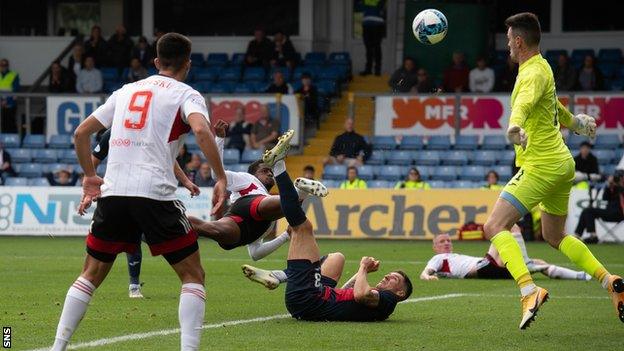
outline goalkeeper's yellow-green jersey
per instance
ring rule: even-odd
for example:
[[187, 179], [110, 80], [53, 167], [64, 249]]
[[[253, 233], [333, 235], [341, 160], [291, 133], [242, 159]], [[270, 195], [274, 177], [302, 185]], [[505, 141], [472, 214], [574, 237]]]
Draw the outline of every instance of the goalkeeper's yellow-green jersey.
[[573, 115], [559, 101], [556, 95], [555, 84], [552, 71], [548, 63], [541, 55], [537, 54], [520, 65], [518, 74], [511, 97], [511, 110], [510, 125], [516, 125], [522, 127], [526, 132], [528, 139], [525, 151], [520, 145], [515, 145], [516, 159], [516, 166], [528, 169], [541, 165], [552, 165], [573, 157], [564, 142], [560, 130], [560, 122], [565, 126], [570, 125]]

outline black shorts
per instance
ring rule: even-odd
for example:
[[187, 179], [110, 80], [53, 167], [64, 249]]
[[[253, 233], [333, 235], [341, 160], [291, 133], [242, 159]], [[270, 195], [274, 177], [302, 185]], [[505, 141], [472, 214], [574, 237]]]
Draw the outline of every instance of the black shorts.
[[185, 207], [180, 200], [162, 201], [138, 197], [132, 197], [110, 196], [99, 199], [94, 213], [90, 231], [86, 240], [88, 254], [104, 262], [112, 262], [118, 253], [125, 252], [134, 253], [141, 241], [142, 235], [149, 246], [152, 255], [163, 255], [171, 265], [182, 260], [198, 250], [197, 235], [185, 215]]
[[299, 259], [297, 260], [288, 260], [287, 265], [288, 277], [285, 295], [285, 301], [287, 309], [294, 318], [303, 319], [314, 319], [313, 314], [317, 313], [327, 303], [321, 298], [325, 291], [325, 287], [335, 288], [337, 284], [336, 281], [328, 277], [321, 275], [321, 260], [313, 263], [308, 260]]
[[266, 220], [262, 219], [258, 213], [258, 207], [260, 203], [266, 196], [264, 195], [249, 195], [240, 198], [233, 203], [230, 208], [224, 216], [230, 218], [236, 222], [240, 230], [240, 240], [234, 244], [219, 244], [224, 250], [230, 250], [240, 246], [247, 245], [255, 241], [263, 235], [271, 226], [273, 221]]
[[494, 259], [487, 253], [484, 260], [488, 260], [486, 264], [477, 270], [477, 278], [482, 279], [513, 279], [513, 278], [507, 269], [498, 265]]

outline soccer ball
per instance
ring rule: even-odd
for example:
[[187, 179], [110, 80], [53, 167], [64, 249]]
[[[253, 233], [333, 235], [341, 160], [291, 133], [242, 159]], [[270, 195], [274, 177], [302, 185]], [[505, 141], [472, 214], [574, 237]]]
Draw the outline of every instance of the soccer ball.
[[443, 13], [435, 9], [427, 9], [422, 11], [414, 18], [412, 26], [413, 33], [417, 40], [424, 44], [432, 45], [442, 41], [446, 35], [448, 28], [448, 22]]

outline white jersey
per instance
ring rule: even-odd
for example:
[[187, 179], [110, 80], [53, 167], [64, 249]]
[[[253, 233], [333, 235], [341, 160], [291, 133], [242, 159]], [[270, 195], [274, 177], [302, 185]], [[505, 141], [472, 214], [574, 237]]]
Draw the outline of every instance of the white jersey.
[[178, 184], [174, 174], [174, 162], [185, 136], [191, 129], [186, 118], [193, 113], [199, 113], [209, 120], [205, 101], [201, 94], [187, 85], [172, 78], [161, 75], [154, 75], [145, 79], [129, 84], [114, 92], [93, 114], [106, 128], [111, 127], [107, 168], [102, 189], [102, 197], [111, 196], [122, 196], [143, 197], [163, 201], [176, 200], [175, 192]]
[[438, 254], [432, 257], [427, 264], [425, 270], [433, 270], [438, 275], [453, 278], [463, 278], [471, 271], [477, 267], [477, 265], [483, 258], [453, 253], [445, 253], [441, 254]]

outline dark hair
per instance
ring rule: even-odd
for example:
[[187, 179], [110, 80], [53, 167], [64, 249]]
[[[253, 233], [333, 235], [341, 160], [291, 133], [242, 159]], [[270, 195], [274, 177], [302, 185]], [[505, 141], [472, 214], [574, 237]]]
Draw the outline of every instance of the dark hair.
[[311, 165], [306, 165], [303, 169], [304, 171], [308, 171], [315, 172], [315, 168]]
[[498, 180], [500, 180], [499, 174], [495, 171], [493, 170], [491, 170], [487, 172], [486, 177], [486, 181], [487, 179], [488, 178], [490, 174], [494, 174], [498, 182]]
[[161, 68], [170, 69], [176, 72], [180, 71], [190, 58], [191, 48], [191, 41], [185, 36], [178, 33], [171, 32], [162, 36], [157, 43], [157, 56], [160, 62]]
[[583, 141], [582, 143], [581, 141], [580, 147], [586, 146], [590, 148], [592, 148], [592, 144], [588, 141]]
[[505, 25], [510, 28], [511, 28], [514, 34], [521, 36], [529, 47], [534, 47], [539, 45], [541, 37], [541, 29], [538, 17], [534, 14], [529, 12], [524, 12], [508, 17], [505, 21]]
[[353, 166], [349, 166], [347, 169], [347, 172], [352, 169], [356, 171], [356, 175], [357, 174], [359, 173], [357, 167]]
[[412, 293], [413, 289], [413, 286], [410, 279], [409, 278], [406, 273], [400, 270], [394, 271], [404, 278], [405, 286], [405, 296], [401, 299], [403, 300], [407, 300], [405, 299], [409, 298]]
[[403, 61], [404, 62], [405, 62], [409, 60], [413, 62], [415, 65], [415, 61], [416, 62], [414, 58], [410, 56], [406, 56]]
[[253, 163], [249, 165], [247, 172], [248, 173], [254, 175], [258, 170], [263, 162], [263, 161], [264, 160], [260, 159], [253, 162]]
[[301, 80], [302, 79], [306, 78], [311, 79], [311, 75], [310, 73], [306, 71], [307, 72], [303, 72], [301, 76]]

